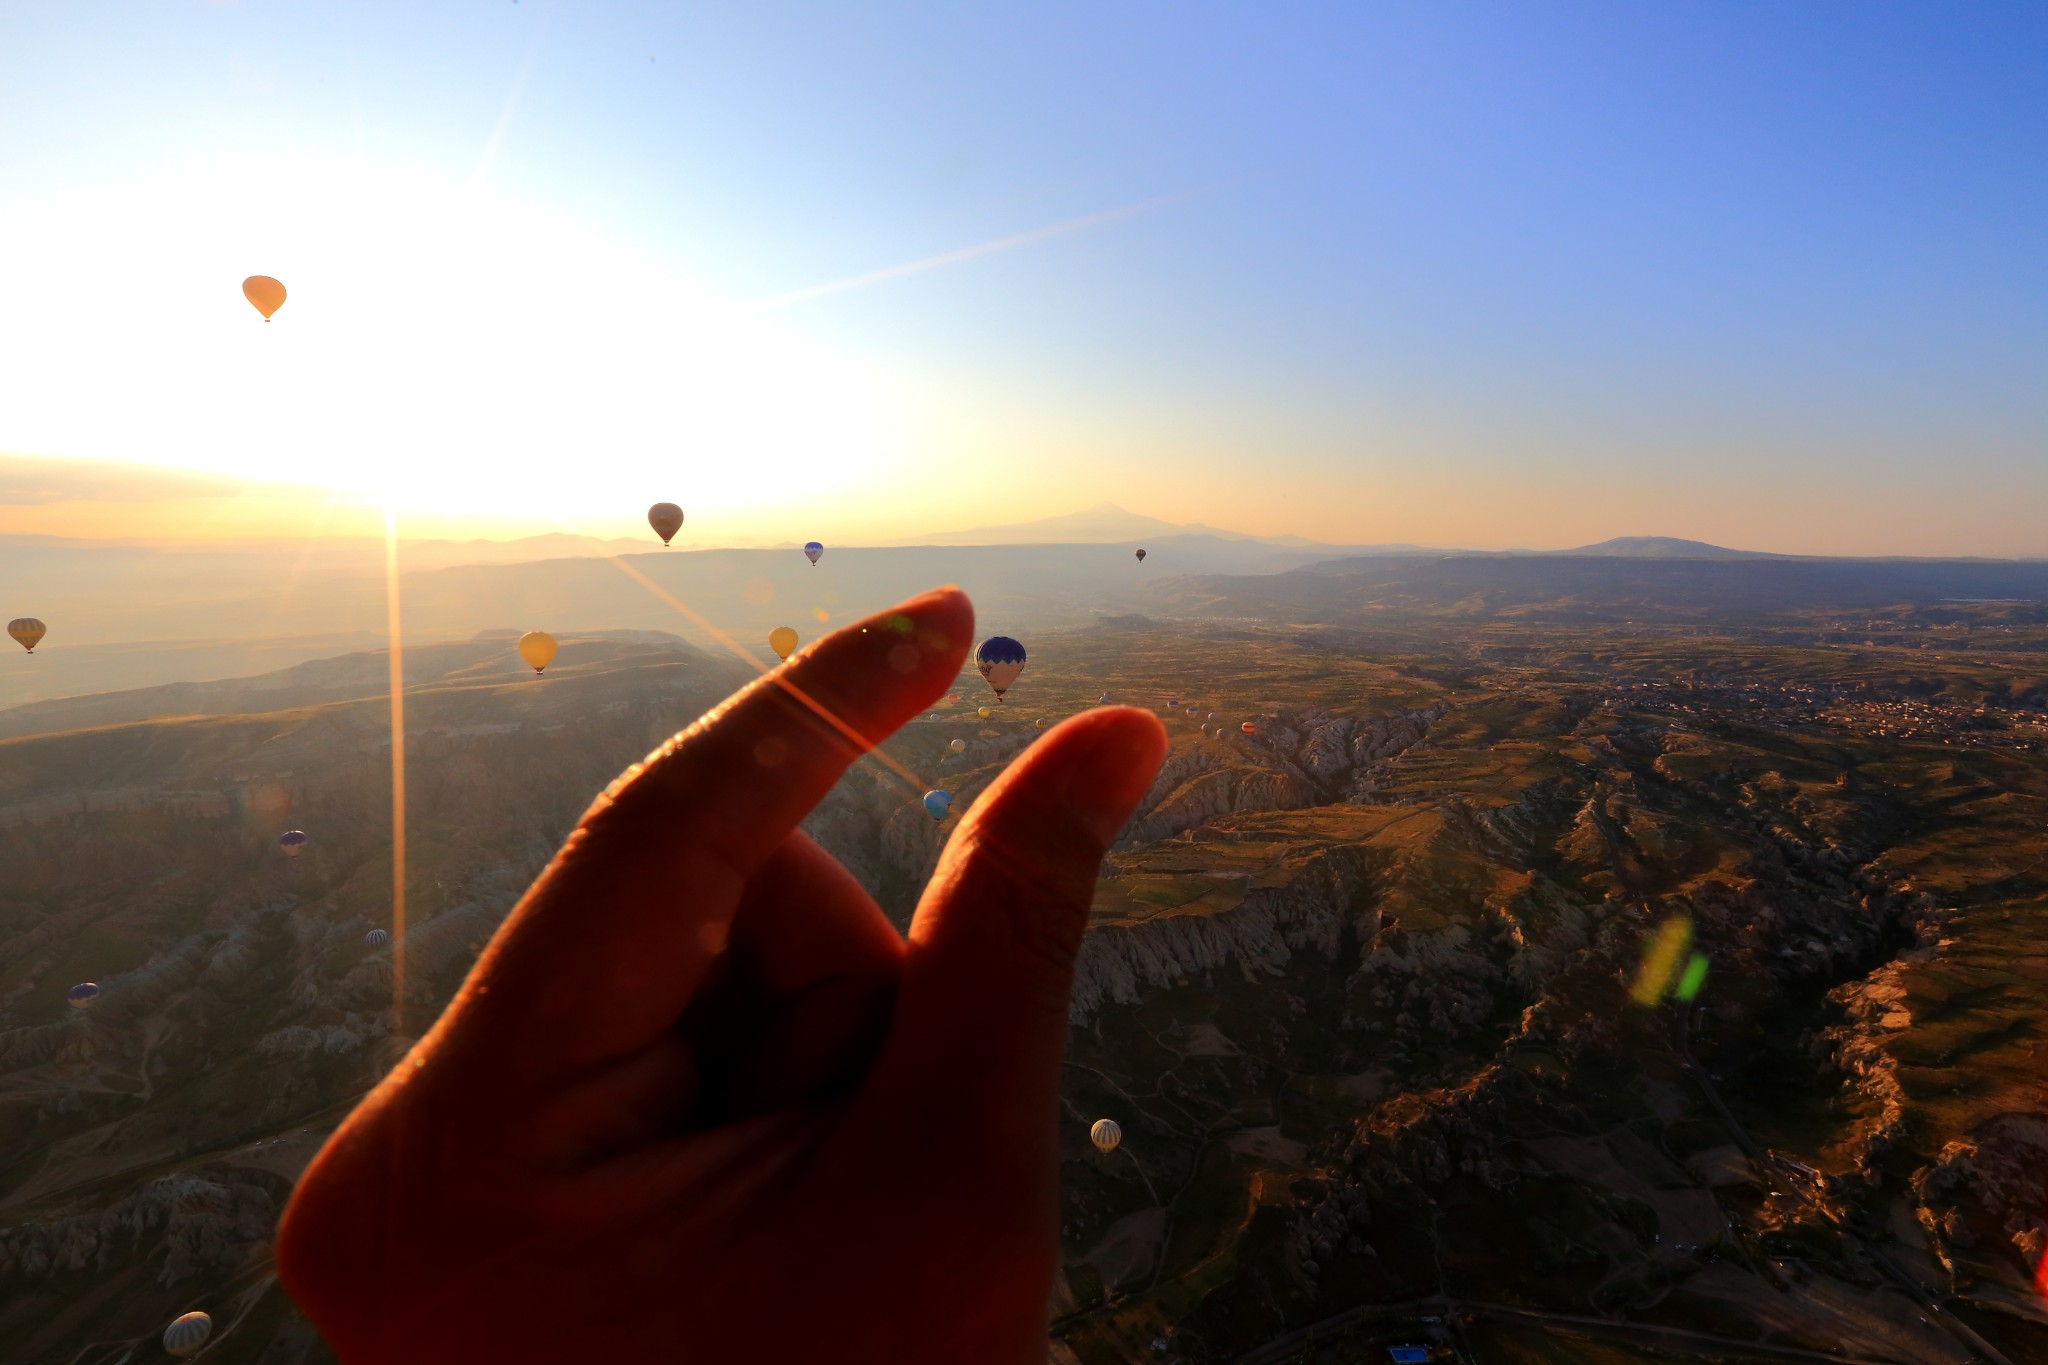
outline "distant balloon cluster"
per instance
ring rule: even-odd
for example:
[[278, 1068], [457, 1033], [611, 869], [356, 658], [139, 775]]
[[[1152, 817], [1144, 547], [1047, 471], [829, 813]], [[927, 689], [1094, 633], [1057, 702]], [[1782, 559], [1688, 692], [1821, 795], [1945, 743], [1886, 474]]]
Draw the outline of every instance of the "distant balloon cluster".
[[[1027, 653], [1021, 642], [1006, 635], [993, 635], [979, 642], [972, 655], [974, 665], [1001, 705], [1026, 668]], [[160, 1341], [166, 1353], [181, 1360], [198, 1355], [209, 1341], [214, 1325], [208, 1313], [195, 1311], [178, 1316], [165, 1330]], [[287, 300], [285, 284], [267, 275], [251, 275], [241, 283], [244, 296], [268, 324]], [[517, 637], [518, 656], [541, 677], [560, 651], [556, 636], [542, 630], [529, 630]], [[646, 521], [664, 547], [669, 547], [685, 525], [685, 511], [678, 503], [662, 501], [647, 508]], [[8, 635], [31, 654], [48, 632], [43, 620], [21, 616], [8, 622]], [[1090, 1140], [1105, 1155], [1119, 1148], [1123, 1129], [1113, 1120], [1104, 1117], [1091, 1125]], [[943, 788], [924, 792], [920, 806], [933, 821], [943, 823], [952, 813], [955, 797]], [[784, 624], [769, 631], [768, 644], [778, 659], [787, 663], [801, 641], [796, 629]], [[66, 991], [67, 1004], [74, 1010], [87, 1011], [103, 994], [97, 982], [81, 982]], [[291, 828], [278, 835], [277, 846], [288, 859], [299, 859], [311, 841], [305, 831]], [[371, 950], [381, 950], [393, 941], [390, 932], [377, 926], [364, 933], [362, 943]], [[819, 540], [809, 540], [801, 547], [806, 560], [816, 569], [827, 547]], [[955, 755], [964, 755], [969, 747], [963, 738], [953, 738], [947, 747]], [[995, 714], [984, 704], [974, 714], [986, 722]], [[1246, 736], [1256, 732], [1255, 723], [1246, 720], [1240, 728]], [[1142, 566], [1149, 551], [1136, 547], [1135, 560]], [[1033, 720], [1034, 728], [1046, 729], [1048, 720], [1042, 716]], [[954, 691], [945, 700], [957, 705], [962, 697]], [[1178, 698], [1168, 698], [1168, 710], [1180, 707]], [[1108, 704], [1111, 693], [1103, 690], [1098, 702]], [[820, 622], [828, 619], [822, 607], [814, 613]], [[1195, 703], [1189, 702], [1185, 713], [1192, 717]], [[1216, 722], [1220, 717], [1211, 711], [1207, 720]], [[941, 720], [940, 713], [933, 711], [930, 720]]]

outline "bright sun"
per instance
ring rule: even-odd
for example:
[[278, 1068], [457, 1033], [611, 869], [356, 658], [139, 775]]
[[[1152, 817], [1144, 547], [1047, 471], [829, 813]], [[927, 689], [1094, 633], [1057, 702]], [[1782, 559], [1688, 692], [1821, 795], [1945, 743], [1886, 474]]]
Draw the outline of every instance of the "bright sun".
[[[10, 432], [19, 450], [159, 463], [332, 488], [345, 500], [391, 504], [402, 516], [607, 525], [659, 498], [679, 498], [737, 524], [771, 517], [778, 500], [824, 501], [885, 476], [895, 440], [889, 382], [777, 325], [774, 317], [719, 299], [573, 219], [482, 191], [400, 171], [296, 163], [227, 165], [47, 204], [41, 213], [0, 228], [10, 258], [45, 261], [47, 270], [12, 277], [1, 305], [11, 322], [0, 338], [0, 370], [11, 375]], [[240, 296], [241, 279], [260, 272], [284, 281], [290, 297], [268, 325]]]

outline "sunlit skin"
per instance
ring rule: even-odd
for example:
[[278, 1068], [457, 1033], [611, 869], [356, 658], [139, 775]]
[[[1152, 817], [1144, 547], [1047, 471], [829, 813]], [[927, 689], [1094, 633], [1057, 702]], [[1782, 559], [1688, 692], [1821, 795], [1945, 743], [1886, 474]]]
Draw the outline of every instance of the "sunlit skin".
[[1087, 712], [1044, 734], [963, 816], [904, 940], [850, 875], [796, 828], [852, 760], [954, 686], [973, 636], [967, 598], [945, 589], [828, 636], [685, 731], [604, 793], [506, 921], [439, 1022], [338, 1130], [302, 1178], [277, 1235], [279, 1277], [345, 1362], [617, 1360], [1042, 1361], [1057, 1234], [1058, 1089], [1072, 968], [1103, 852], [1156, 773], [1167, 739], [1151, 714], [1121, 707]]

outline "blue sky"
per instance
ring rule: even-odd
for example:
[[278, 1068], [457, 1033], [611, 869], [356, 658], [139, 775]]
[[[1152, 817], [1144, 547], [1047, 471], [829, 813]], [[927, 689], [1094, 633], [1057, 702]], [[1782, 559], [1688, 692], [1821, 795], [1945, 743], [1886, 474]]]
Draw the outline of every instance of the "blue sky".
[[[2048, 553], [2048, 11], [2034, 5], [1012, 5], [240, 4], [12, 5], [0, 19], [0, 217], [15, 394], [0, 403], [0, 451], [173, 463], [355, 488], [360, 471], [410, 517], [536, 530], [565, 505], [580, 529], [618, 530], [656, 496], [675, 497], [739, 538], [789, 539], [772, 524], [792, 506], [880, 537], [1065, 511], [1106, 496], [1155, 515], [1335, 540], [1538, 546], [1659, 532], [1778, 550]], [[763, 310], [749, 305], [1077, 220], [1084, 226]], [[254, 270], [301, 282], [267, 334], [233, 290]], [[474, 506], [471, 480], [421, 473], [491, 454], [503, 486]], [[241, 428], [212, 414], [247, 408], [233, 375], [278, 398]], [[146, 402], [91, 402], [147, 368]], [[587, 505], [556, 487], [563, 451], [574, 450]]]

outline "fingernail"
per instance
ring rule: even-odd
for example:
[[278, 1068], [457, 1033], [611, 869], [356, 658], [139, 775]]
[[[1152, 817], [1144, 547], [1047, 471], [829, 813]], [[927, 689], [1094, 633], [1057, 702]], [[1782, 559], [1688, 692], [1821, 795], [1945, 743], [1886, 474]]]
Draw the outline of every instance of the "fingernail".
[[1168, 740], [1163, 725], [1149, 713], [1128, 708], [1090, 723], [1091, 733], [1069, 771], [1063, 790], [1070, 807], [1101, 845], [1107, 848], [1152, 783], [1167, 750]]

